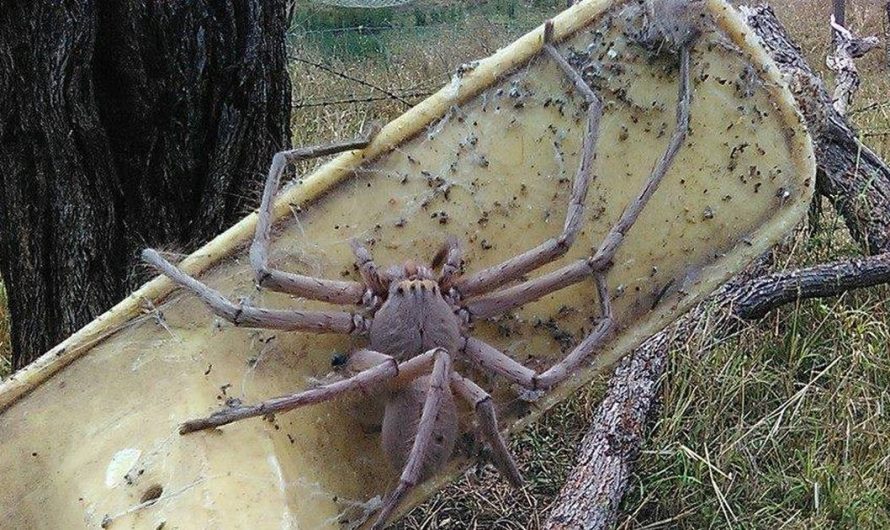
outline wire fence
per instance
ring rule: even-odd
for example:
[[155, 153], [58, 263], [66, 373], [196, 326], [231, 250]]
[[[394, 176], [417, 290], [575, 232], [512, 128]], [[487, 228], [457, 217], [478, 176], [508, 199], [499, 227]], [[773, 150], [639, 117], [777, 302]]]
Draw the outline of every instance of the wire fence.
[[317, 3], [331, 6], [349, 8], [360, 8], [377, 9], [381, 8], [402, 6], [413, 2], [415, 0], [315, 0]]
[[[461, 2], [442, 0], [319, 0], [296, 7], [288, 35], [291, 63], [296, 66], [294, 110], [303, 110], [393, 101], [404, 109], [415, 104], [447, 82], [455, 68], [463, 62], [485, 56], [539, 24], [541, 20], [559, 11], [566, 0], [480, 0]], [[354, 9], [358, 5], [372, 9]]]

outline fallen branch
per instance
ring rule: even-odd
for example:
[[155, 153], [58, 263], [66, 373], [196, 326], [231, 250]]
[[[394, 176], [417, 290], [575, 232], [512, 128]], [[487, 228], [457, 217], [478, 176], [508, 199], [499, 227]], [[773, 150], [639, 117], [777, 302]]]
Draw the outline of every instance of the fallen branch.
[[543, 527], [551, 530], [608, 528], [616, 523], [620, 503], [628, 487], [634, 461], [638, 457], [646, 427], [653, 410], [668, 351], [681, 347], [696, 333], [701, 322], [711, 322], [710, 334], [716, 339], [730, 335], [749, 319], [756, 318], [777, 307], [804, 298], [836, 295], [852, 289], [887, 282], [890, 276], [890, 168], [858, 140], [853, 128], [833, 106], [821, 80], [811, 69], [768, 5], [740, 8], [786, 77], [813, 135], [817, 153], [817, 191], [835, 204], [851, 233], [866, 253], [885, 252], [872, 257], [826, 264], [799, 271], [776, 273], [764, 276], [765, 264], [759, 263], [731, 281], [669, 328], [649, 339], [619, 364], [593, 422], [578, 451], [578, 460]]
[[745, 320], [752, 320], [761, 318], [771, 311], [783, 305], [806, 299], [836, 296], [857, 289], [879, 285], [890, 282], [890, 252], [879, 255], [836, 262], [788, 272], [773, 273], [753, 280], [744, 285], [734, 297], [737, 301], [732, 309], [733, 314]]
[[614, 525], [620, 503], [631, 477], [634, 462], [639, 454], [646, 426], [657, 395], [657, 384], [665, 368], [668, 348], [673, 342], [673, 335], [663, 332], [656, 335], [631, 355], [624, 358], [617, 366], [612, 377], [605, 397], [599, 406], [590, 428], [582, 441], [575, 467], [563, 487], [544, 526], [548, 529], [608, 528]]
[[834, 51], [826, 57], [826, 64], [835, 74], [836, 80], [832, 103], [835, 110], [841, 115], [845, 115], [847, 110], [859, 88], [861, 80], [855, 64], [854, 59], [862, 56], [876, 47], [880, 41], [875, 35], [863, 38], [857, 38], [832, 15], [829, 23], [834, 31]]

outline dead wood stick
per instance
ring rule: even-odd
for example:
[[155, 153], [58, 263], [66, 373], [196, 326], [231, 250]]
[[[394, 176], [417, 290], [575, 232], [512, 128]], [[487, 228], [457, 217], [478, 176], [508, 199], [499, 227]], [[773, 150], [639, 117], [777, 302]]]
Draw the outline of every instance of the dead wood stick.
[[836, 296], [852, 290], [879, 285], [890, 282], [890, 252], [883, 254], [819, 265], [806, 269], [770, 274], [750, 281], [741, 289], [732, 313], [740, 318], [748, 320], [761, 318], [770, 311], [786, 304], [805, 299]]
[[[638, 455], [657, 392], [657, 383], [663, 371], [668, 350], [687, 342], [708, 314], [712, 315], [711, 333], [719, 337], [727, 336], [744, 323], [744, 316], [754, 317], [757, 313], [803, 297], [838, 294], [851, 287], [872, 285], [886, 280], [888, 256], [890, 249], [890, 168], [858, 140], [852, 126], [834, 108], [821, 80], [803, 59], [800, 49], [791, 39], [768, 5], [741, 8], [779, 67], [788, 78], [795, 97], [805, 116], [817, 147], [817, 192], [835, 204], [851, 233], [866, 253], [885, 253], [876, 257], [824, 265], [793, 273], [779, 273], [759, 279], [766, 267], [761, 263], [728, 283], [679, 321], [648, 340], [620, 363], [592, 424], [579, 449], [578, 462], [554, 504], [544, 529], [591, 529], [612, 527], [617, 519], [619, 505], [628, 486], [633, 464]], [[827, 283], [814, 280], [826, 276], [832, 279]]]
[[834, 50], [826, 58], [826, 64], [835, 74], [835, 87], [832, 99], [832, 106], [841, 115], [846, 115], [847, 110], [859, 88], [861, 80], [854, 59], [860, 57], [877, 46], [879, 42], [876, 36], [857, 38], [849, 30], [843, 26], [843, 21], [837, 21], [832, 14], [830, 24], [834, 32]]

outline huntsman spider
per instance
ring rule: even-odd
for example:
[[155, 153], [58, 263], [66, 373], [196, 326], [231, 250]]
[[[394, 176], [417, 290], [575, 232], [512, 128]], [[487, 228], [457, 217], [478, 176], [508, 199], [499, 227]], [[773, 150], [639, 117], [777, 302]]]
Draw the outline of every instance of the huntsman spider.
[[[641, 191], [628, 206], [597, 249], [587, 257], [525, 282], [523, 276], [562, 257], [572, 246], [581, 229], [603, 106], [602, 100], [552, 44], [552, 23], [545, 25], [543, 52], [553, 60], [586, 101], [586, 128], [580, 163], [573, 182], [562, 234], [497, 265], [462, 276], [461, 249], [456, 239], [450, 237], [428, 266], [411, 261], [381, 271], [367, 249], [356, 241], [352, 245], [362, 281], [329, 280], [277, 270], [269, 265], [273, 202], [283, 172], [288, 163], [368, 146], [370, 139], [284, 151], [275, 155], [265, 185], [254, 238], [248, 255], [259, 287], [333, 304], [359, 306], [360, 312], [284, 310], [268, 309], [235, 303], [177, 268], [152, 249], [143, 251], [143, 259], [202, 300], [212, 312], [238, 326], [315, 333], [357, 334], [367, 338], [367, 347], [332, 361], [352, 377], [251, 405], [236, 404], [180, 425], [182, 434], [326, 401], [354, 391], [377, 392], [387, 399], [380, 438], [392, 465], [402, 470], [398, 485], [385, 497], [373, 528], [381, 529], [409, 490], [434, 474], [450, 459], [458, 434], [456, 399], [464, 400], [473, 408], [481, 433], [491, 447], [493, 462], [508, 482], [519, 488], [523, 479], [500, 433], [493, 399], [484, 389], [455, 371], [452, 360], [460, 357], [525, 389], [538, 392], [550, 389], [578, 371], [615, 331], [606, 276], [616, 252], [668, 170], [688, 134], [690, 101], [690, 43], [680, 46], [680, 79], [675, 131]], [[601, 314], [596, 327], [561, 361], [539, 374], [483, 341], [469, 335], [470, 324], [508, 312], [561, 289], [589, 279], [595, 282]]]

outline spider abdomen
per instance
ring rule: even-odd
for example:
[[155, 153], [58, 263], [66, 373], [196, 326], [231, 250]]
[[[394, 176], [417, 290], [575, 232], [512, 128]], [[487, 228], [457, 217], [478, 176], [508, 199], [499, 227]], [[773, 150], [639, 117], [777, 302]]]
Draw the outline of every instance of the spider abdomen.
[[443, 348], [450, 352], [456, 351], [460, 336], [460, 324], [451, 307], [443, 297], [436, 282], [429, 280], [404, 280], [392, 284], [387, 298], [375, 315], [370, 331], [370, 348], [401, 360], [408, 359], [435, 348]]
[[[407, 462], [418, 431], [423, 409], [430, 383], [429, 375], [416, 379], [391, 395], [386, 404], [381, 435], [383, 448], [393, 468], [397, 470], [403, 469]], [[446, 387], [442, 397], [441, 407], [434, 421], [431, 441], [424, 454], [421, 466], [420, 482], [436, 473], [449, 459], [454, 448], [458, 432], [458, 420], [456, 406], [450, 390]]]

